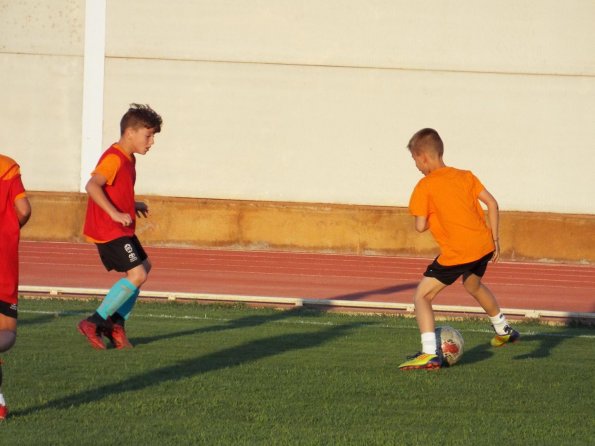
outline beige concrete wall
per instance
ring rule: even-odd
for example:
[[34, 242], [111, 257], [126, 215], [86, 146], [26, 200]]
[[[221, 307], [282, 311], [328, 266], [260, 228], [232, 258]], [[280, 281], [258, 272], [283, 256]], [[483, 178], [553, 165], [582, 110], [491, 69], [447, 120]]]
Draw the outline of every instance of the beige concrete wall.
[[[172, 200], [186, 224], [158, 217], [139, 228], [151, 242], [361, 252], [429, 253], [426, 239], [412, 238], [403, 208], [419, 176], [404, 146], [413, 132], [424, 126], [435, 126], [446, 140], [446, 163], [473, 170], [500, 202], [510, 258], [592, 260], [595, 176], [591, 172], [595, 159], [595, 32], [595, 3], [587, 0], [531, 0], [526, 2], [365, 0], [293, 1], [289, 0], [175, 1], [107, 1], [103, 148], [118, 138], [118, 121], [130, 102], [150, 103], [165, 117], [164, 127], [148, 157], [139, 157], [137, 193], [152, 196], [188, 197], [191, 207], [182, 199], [151, 198], [157, 210]], [[28, 190], [73, 193], [78, 192], [81, 172], [81, 123], [85, 2], [81, 0], [0, 0], [0, 123], [0, 151], [19, 159]], [[27, 230], [28, 237], [78, 238], [77, 208], [69, 197], [54, 204], [72, 213], [64, 224], [42, 219]], [[46, 202], [35, 197], [38, 216], [58, 195]], [[205, 216], [205, 224], [195, 224], [196, 215]], [[566, 234], [578, 235], [579, 244]]]
[[[405, 208], [393, 207], [365, 206], [196, 199], [147, 196], [141, 198], [150, 206], [150, 218], [138, 220], [137, 233], [144, 244], [156, 246], [185, 246], [207, 248], [262, 249], [340, 253], [420, 256], [431, 257], [437, 253], [437, 248], [429, 233], [419, 234], [413, 229], [413, 220]], [[501, 244], [503, 259], [511, 260], [551, 261], [592, 264], [595, 260], [595, 215], [565, 215], [542, 213], [501, 212]], [[82, 194], [48, 193], [29, 193], [34, 211], [32, 219], [23, 231], [23, 238], [29, 240], [84, 241], [81, 233], [87, 198]]]
[[29, 189], [40, 190], [73, 191], [78, 189], [80, 170], [82, 64], [84, 29], [84, 2], [76, 0], [0, 0], [0, 120], [2, 127], [0, 134], [0, 151], [17, 159], [21, 165], [26, 178], [26, 185]]
[[511, 2], [468, 1], [460, 2], [415, 2], [389, 0], [313, 1], [235, 1], [230, 2], [182, 1], [167, 3], [156, 1], [108, 2], [105, 143], [115, 139], [118, 118], [129, 102], [141, 100], [153, 104], [165, 117], [164, 133], [158, 136], [155, 150], [142, 163], [145, 174], [139, 177], [140, 193], [208, 198], [405, 206], [418, 175], [404, 147], [413, 132], [424, 126], [435, 126], [445, 137], [447, 163], [474, 170], [507, 210], [594, 213], [594, 201], [575, 191], [595, 190], [595, 182], [584, 160], [595, 161], [593, 142], [595, 138], [595, 33], [590, 21], [595, 15], [595, 3], [582, 0]]

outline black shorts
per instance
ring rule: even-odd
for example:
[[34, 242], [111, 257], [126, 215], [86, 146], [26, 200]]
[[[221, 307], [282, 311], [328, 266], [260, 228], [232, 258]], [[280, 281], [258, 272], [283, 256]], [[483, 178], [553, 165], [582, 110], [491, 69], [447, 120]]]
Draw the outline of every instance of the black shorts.
[[0, 314], [16, 319], [18, 318], [18, 305], [13, 303], [14, 304], [10, 304], [6, 302], [2, 301], [0, 301]]
[[148, 257], [136, 235], [129, 237], [123, 237], [104, 243], [96, 244], [102, 262], [108, 271], [113, 270], [120, 272], [126, 272], [142, 264]]
[[463, 276], [463, 282], [472, 274], [481, 277], [485, 274], [488, 262], [490, 261], [494, 253], [490, 251], [490, 253], [478, 260], [464, 264], [445, 266], [438, 263], [436, 258], [432, 264], [428, 266], [423, 276], [435, 278], [445, 285], [450, 285], [456, 281], [458, 277]]

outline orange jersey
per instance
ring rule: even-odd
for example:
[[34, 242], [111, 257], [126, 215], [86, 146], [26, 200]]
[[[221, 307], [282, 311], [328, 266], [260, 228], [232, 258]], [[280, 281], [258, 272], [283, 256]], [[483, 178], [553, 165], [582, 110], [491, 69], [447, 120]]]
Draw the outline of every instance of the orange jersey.
[[471, 172], [448, 167], [444, 167], [432, 172], [420, 180], [413, 191], [409, 205], [411, 215], [427, 217], [429, 228], [440, 248], [440, 254], [437, 260], [441, 265], [448, 266], [472, 262], [481, 258], [495, 249], [491, 231], [487, 225], [485, 215], [478, 199], [479, 194], [484, 190], [484, 186]]
[[8, 157], [0, 154], [0, 300], [13, 304], [17, 304], [18, 280], [18, 247], [20, 236], [20, 227], [14, 204], [16, 200], [25, 196], [25, 191], [21, 179], [19, 166], [15, 161]]

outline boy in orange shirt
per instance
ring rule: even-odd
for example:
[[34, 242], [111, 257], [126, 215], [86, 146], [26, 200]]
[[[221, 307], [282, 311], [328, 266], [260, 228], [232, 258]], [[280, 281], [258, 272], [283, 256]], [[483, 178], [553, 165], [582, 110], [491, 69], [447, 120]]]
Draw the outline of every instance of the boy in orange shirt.
[[[16, 340], [18, 309], [18, 277], [19, 273], [18, 248], [20, 237], [20, 229], [27, 223], [31, 214], [31, 209], [21, 178], [19, 165], [15, 161], [8, 157], [0, 154], [0, 352], [8, 351], [14, 344]], [[6, 419], [8, 412], [1, 388], [2, 384], [2, 369], [0, 360], [0, 420]]]
[[[481, 281], [489, 261], [497, 262], [499, 255], [498, 225], [499, 221], [498, 205], [495, 199], [472, 173], [446, 166], [443, 161], [443, 142], [435, 130], [426, 128], [415, 133], [407, 145], [418, 169], [425, 177], [418, 182], [411, 196], [409, 207], [411, 213], [415, 218], [415, 227], [418, 232], [430, 230], [440, 248], [440, 254], [427, 269], [415, 292], [414, 298], [416, 318], [421, 333], [422, 351], [411, 357], [398, 367], [403, 370], [440, 368], [443, 363], [436, 337], [432, 302], [439, 292], [462, 276], [465, 289], [482, 307], [487, 313], [496, 333], [490, 344], [497, 347], [516, 341], [521, 335], [509, 326], [493, 294]], [[487, 206], [489, 227], [486, 223], [480, 201]]]
[[147, 280], [151, 267], [148, 257], [135, 234], [136, 215], [147, 215], [148, 209], [145, 203], [135, 201], [134, 186], [136, 179], [135, 154], [145, 155], [154, 143], [154, 135], [161, 130], [162, 118], [147, 105], [132, 104], [122, 118], [120, 124], [121, 135], [119, 141], [106, 150], [101, 157], [86, 186], [86, 190], [89, 196], [84, 227], [84, 233], [88, 240], [96, 244], [101, 259], [108, 272], [113, 269], [126, 275], [115, 283], [93, 315], [78, 324], [78, 331], [85, 336], [93, 348], [106, 349], [102, 337], [106, 336], [116, 349], [132, 348], [123, 325], [128, 318], [139, 294], [141, 285]]

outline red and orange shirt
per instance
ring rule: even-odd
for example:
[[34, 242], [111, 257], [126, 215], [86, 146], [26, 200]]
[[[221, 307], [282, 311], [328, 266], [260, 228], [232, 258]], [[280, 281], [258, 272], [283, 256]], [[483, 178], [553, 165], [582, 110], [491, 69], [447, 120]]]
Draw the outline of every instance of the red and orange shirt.
[[102, 175], [106, 180], [103, 190], [107, 198], [119, 212], [131, 214], [132, 224], [126, 227], [119, 223], [113, 221], [109, 215], [104, 211], [89, 197], [87, 205], [87, 209], [83, 232], [89, 241], [96, 243], [104, 243], [121, 237], [134, 235], [136, 218], [135, 207], [134, 185], [136, 180], [135, 157], [124, 152], [116, 143], [103, 153], [92, 175]]
[[485, 215], [478, 199], [479, 194], [484, 190], [484, 186], [471, 172], [449, 167], [444, 167], [432, 172], [420, 180], [414, 189], [409, 204], [409, 210], [412, 215], [426, 217], [428, 221], [429, 229], [440, 248], [439, 263], [446, 266], [456, 265], [471, 262], [479, 259], [494, 250], [494, 246], [491, 231], [487, 225]]
[[0, 300], [13, 304], [17, 304], [18, 282], [18, 247], [20, 236], [20, 227], [15, 207], [16, 200], [24, 198], [26, 194], [21, 178], [19, 165], [9, 157], [0, 154]]

